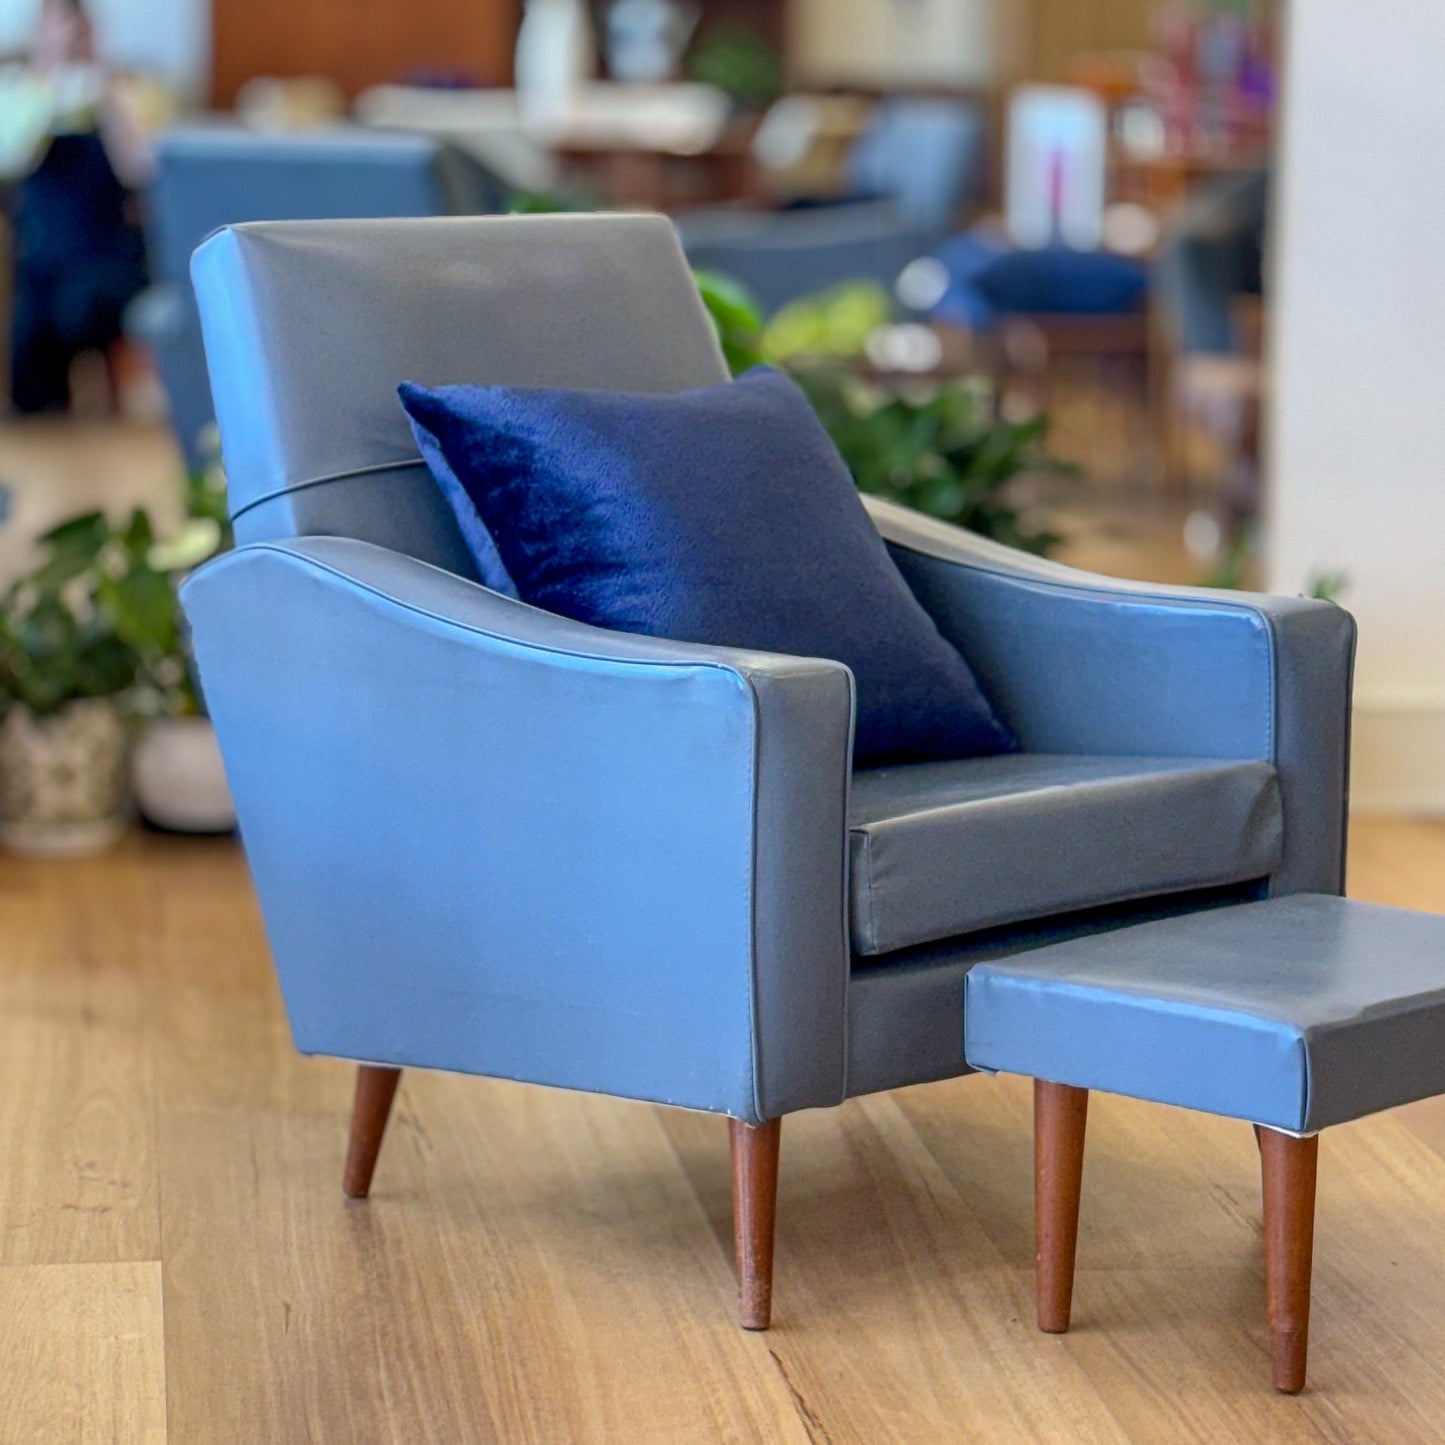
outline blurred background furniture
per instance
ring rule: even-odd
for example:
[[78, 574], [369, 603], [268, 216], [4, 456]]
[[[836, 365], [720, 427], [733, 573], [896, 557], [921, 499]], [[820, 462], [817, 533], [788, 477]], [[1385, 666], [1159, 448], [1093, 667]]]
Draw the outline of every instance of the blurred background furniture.
[[618, 209], [669, 211], [679, 206], [746, 201], [754, 192], [753, 121], [745, 119], [728, 122], [704, 143], [610, 137], [570, 128], [559, 136], [553, 146], [561, 174], [571, 183], [599, 189]]
[[1194, 193], [1170, 227], [1155, 265], [1154, 280], [1167, 369], [1161, 383], [1165, 484], [1186, 495], [1197, 486], [1194, 434], [1202, 432], [1216, 455], [1221, 481], [1213, 490], [1218, 524], [1228, 539], [1253, 523], [1259, 512], [1259, 448], [1264, 389], [1262, 346], [1265, 241], [1270, 183], [1268, 170], [1242, 169], [1217, 177]]
[[1264, 245], [1270, 176], [1264, 169], [1240, 170], [1215, 180], [1196, 193], [1171, 226], [1156, 266], [1156, 283], [1161, 312], [1174, 347], [1183, 354], [1226, 354], [1251, 350], [1253, 338], [1241, 336], [1234, 307], [1236, 297], [1264, 294]]
[[841, 194], [781, 210], [730, 208], [678, 215], [677, 224], [684, 248], [694, 265], [733, 276], [743, 282], [768, 310], [843, 281], [872, 278], [891, 290], [902, 269], [937, 245], [981, 195], [985, 166], [984, 120], [977, 106], [961, 98], [897, 97], [880, 101], [842, 161]]
[[[102, 29], [119, 63], [160, 74], [184, 110], [209, 102], [250, 129], [334, 128], [338, 115], [372, 131], [418, 134], [470, 154], [520, 210], [661, 208], [678, 217], [695, 261], [748, 283], [765, 311], [862, 278], [893, 292], [896, 321], [926, 320], [936, 333], [887, 350], [921, 377], [984, 373], [1011, 419], [1047, 410], [1051, 450], [1084, 469], [1081, 485], [1029, 484], [1040, 504], [1069, 499], [1064, 529], [1171, 529], [1173, 564], [1207, 577], [1259, 484], [1250, 441], [1264, 404], [1255, 354], [1177, 358], [1177, 333], [1148, 285], [1172, 226], [1211, 185], [1267, 163], [1275, 84], [1273, 5], [1173, 0], [1020, 0], [1003, 11], [949, 0], [560, 0], [580, 41], [537, 96], [535, 66], [515, 61], [525, 9], [519, 0], [485, 0], [458, 18], [448, 1], [386, 46], [345, 38], [337, 10], [314, 0], [240, 7], [217, 0], [216, 51], [110, 5]], [[1015, 135], [1015, 100], [1044, 86], [1091, 124], [1098, 206], [1076, 206], [1083, 171]], [[115, 368], [86, 357], [81, 396], [105, 397], [104, 378], [144, 375], [119, 352]], [[197, 460], [191, 428], [206, 407], [181, 403], [185, 379], [168, 375], [190, 461]], [[372, 0], [376, 36], [409, 25], [403, 0]], [[153, 413], [155, 385], [122, 386], [130, 415]], [[1007, 224], [1026, 192], [1046, 230]], [[961, 173], [935, 158], [960, 145], [969, 158]], [[176, 0], [187, 16], [209, 13], [212, 0]], [[1233, 305], [1257, 335], [1260, 310]], [[626, 37], [652, 36], [641, 62]], [[999, 239], [1022, 255], [985, 255]], [[1057, 224], [1067, 188], [1069, 227]]]
[[[933, 254], [940, 269], [928, 314], [950, 354], [990, 375], [1011, 414], [1047, 414], [1053, 421], [1055, 446], [1095, 475], [1133, 466], [1141, 476], [1150, 454], [1149, 411], [1141, 404], [1149, 385], [1148, 266], [1133, 244], [1124, 251], [1109, 223], [1109, 132], [1106, 106], [1091, 90], [1077, 86], [1028, 84], [1014, 88], [1006, 105], [1003, 213], [944, 241]], [[1087, 397], [1086, 415], [1078, 418], [1074, 397]]]
[[604, 197], [607, 204], [620, 209], [672, 210], [681, 205], [746, 198], [750, 192], [752, 135], [757, 121], [751, 117], [734, 115], [726, 94], [715, 86], [691, 83], [627, 84], [610, 82], [580, 86], [557, 111], [531, 126], [532, 136], [552, 150], [561, 185]]
[[417, 216], [495, 212], [503, 207], [505, 192], [472, 156], [433, 139], [345, 128], [274, 135], [217, 125], [180, 127], [164, 133], [158, 143], [158, 171], [149, 199], [149, 227], [154, 283], [132, 306], [126, 320], [130, 336], [150, 349], [162, 379], [177, 440], [192, 469], [203, 461], [203, 438], [214, 416], [197, 312], [189, 277], [189, 257], [206, 235], [224, 224], [257, 219]]
[[516, 190], [540, 193], [554, 190], [559, 177], [555, 157], [524, 125], [513, 89], [387, 84], [368, 88], [357, 97], [353, 109], [357, 122], [382, 130], [418, 133], [440, 139], [474, 156], [489, 171]]

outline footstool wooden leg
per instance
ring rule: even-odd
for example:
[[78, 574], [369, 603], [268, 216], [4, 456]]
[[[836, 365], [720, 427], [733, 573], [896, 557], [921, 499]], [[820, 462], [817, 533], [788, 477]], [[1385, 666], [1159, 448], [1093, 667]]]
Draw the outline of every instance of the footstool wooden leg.
[[1304, 1386], [1306, 1377], [1318, 1147], [1318, 1136], [1300, 1138], [1263, 1127], [1258, 1132], [1262, 1169], [1268, 1323], [1271, 1340], [1273, 1385], [1281, 1392], [1298, 1393]]
[[1038, 1327], [1046, 1333], [1064, 1333], [1069, 1329], [1075, 1263], [1088, 1100], [1088, 1090], [1036, 1079], [1034, 1085], [1035, 1141], [1036, 1300]]

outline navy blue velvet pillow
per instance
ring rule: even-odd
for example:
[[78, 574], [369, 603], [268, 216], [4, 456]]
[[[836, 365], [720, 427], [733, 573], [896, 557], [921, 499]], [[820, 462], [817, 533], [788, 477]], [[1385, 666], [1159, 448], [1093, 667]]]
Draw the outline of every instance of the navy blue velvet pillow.
[[761, 367], [732, 382], [680, 393], [644, 395], [607, 392], [403, 384], [399, 390], [423, 455], [451, 502], [485, 579], [502, 586], [497, 557], [524, 601], [590, 625], [672, 639], [840, 660], [856, 674], [856, 763], [960, 758], [1010, 749], [1014, 739], [994, 715], [962, 655], [944, 638], [910, 591], [869, 518], [841, 458], [803, 395], [788, 378]]

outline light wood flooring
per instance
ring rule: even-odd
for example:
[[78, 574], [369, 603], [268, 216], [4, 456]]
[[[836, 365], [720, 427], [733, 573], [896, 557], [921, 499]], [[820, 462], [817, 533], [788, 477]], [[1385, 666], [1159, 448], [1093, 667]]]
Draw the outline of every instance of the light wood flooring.
[[[1445, 1111], [1426, 1104], [1329, 1132], [1323, 1146], [1310, 1391], [1295, 1400], [1267, 1388], [1256, 1149], [1244, 1125], [1102, 1097], [1092, 1119], [1074, 1333], [1050, 1339], [1032, 1328], [1028, 1092], [1020, 1080], [968, 1078], [789, 1118], [784, 1129], [775, 1328], [761, 1335], [733, 1327], [726, 1144], [723, 1122], [642, 1105], [470, 1078], [406, 1074], [370, 1203], [348, 1204], [339, 1193], [351, 1071], [292, 1052], [242, 859], [234, 844], [137, 836], [105, 859], [59, 864], [0, 859], [0, 1442], [229, 1442], [758, 1441], [1430, 1441], [1445, 1438]], [[1354, 829], [1353, 889], [1360, 897], [1445, 909], [1445, 826], [1372, 821]]]

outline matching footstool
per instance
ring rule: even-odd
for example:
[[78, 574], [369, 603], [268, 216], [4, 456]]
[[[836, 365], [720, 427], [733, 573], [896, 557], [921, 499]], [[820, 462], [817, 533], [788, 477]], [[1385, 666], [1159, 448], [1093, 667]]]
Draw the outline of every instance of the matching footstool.
[[1088, 1091], [1097, 1089], [1247, 1120], [1255, 1125], [1262, 1165], [1268, 1309], [1274, 1386], [1292, 1394], [1305, 1384], [1318, 1134], [1323, 1128], [1445, 1091], [1445, 918], [1327, 896], [1298, 895], [1194, 913], [1079, 938], [973, 967], [965, 981], [965, 1058], [974, 1068], [1023, 1074], [1035, 1078], [1035, 1177], [1038, 1323], [1045, 1332], [1065, 1332], [1070, 1319]]

